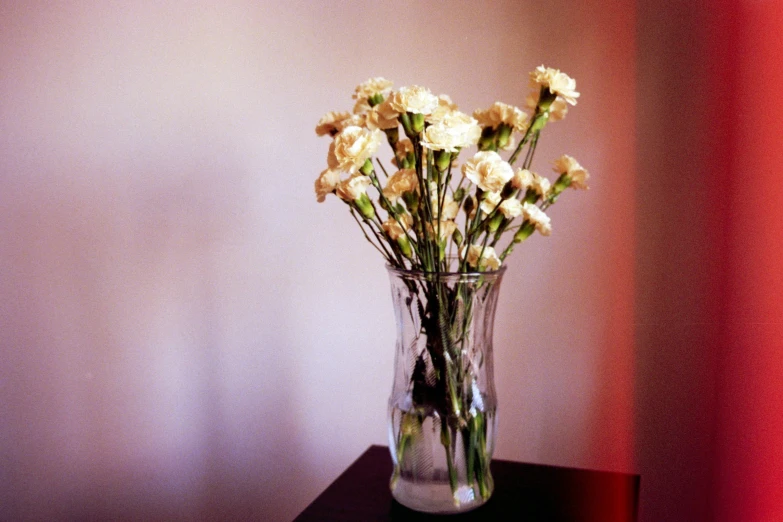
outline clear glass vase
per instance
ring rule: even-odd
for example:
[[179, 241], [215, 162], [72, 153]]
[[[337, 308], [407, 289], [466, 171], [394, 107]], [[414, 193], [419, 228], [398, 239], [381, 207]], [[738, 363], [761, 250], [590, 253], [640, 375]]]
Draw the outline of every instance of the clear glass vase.
[[504, 268], [493, 272], [455, 273], [432, 273], [402, 270], [387, 266], [390, 276], [397, 331], [394, 381], [389, 404], [389, 442], [394, 468], [390, 486], [394, 499], [411, 509], [432, 513], [456, 513], [473, 509], [488, 501], [494, 486], [489, 465], [494, 450], [496, 431], [496, 396], [493, 373], [492, 342], [494, 316]]

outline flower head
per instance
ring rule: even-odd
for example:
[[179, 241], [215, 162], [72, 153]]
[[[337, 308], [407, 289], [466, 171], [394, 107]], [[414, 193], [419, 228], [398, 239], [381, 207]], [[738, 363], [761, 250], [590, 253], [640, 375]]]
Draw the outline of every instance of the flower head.
[[480, 270], [485, 269], [496, 270], [500, 267], [501, 262], [492, 246], [474, 245], [467, 247], [463, 247], [460, 253], [462, 258], [466, 260], [469, 265]]
[[519, 216], [523, 213], [523, 208], [522, 204], [518, 199], [514, 198], [508, 198], [510, 199], [503, 200], [499, 207], [499, 210], [503, 215], [506, 219], [513, 219]]
[[559, 159], [554, 162], [553, 170], [557, 173], [566, 176], [568, 182], [567, 186], [577, 189], [588, 189], [587, 181], [589, 178], [589, 174], [573, 157], [564, 154]]
[[352, 98], [359, 102], [366, 101], [379, 94], [383, 97], [387, 96], [393, 86], [393, 82], [382, 77], [375, 77], [367, 80], [356, 87]]
[[334, 142], [334, 156], [338, 168], [343, 171], [353, 174], [376, 152], [381, 142], [382, 132], [378, 130], [370, 130], [365, 128], [354, 126], [349, 126], [336, 135]]
[[428, 115], [432, 113], [439, 105], [439, 100], [429, 89], [419, 86], [411, 86], [409, 87], [403, 87], [391, 97], [391, 107], [399, 113], [407, 112], [408, 113]]
[[439, 150], [456, 153], [459, 149], [476, 144], [481, 136], [481, 129], [475, 119], [459, 111], [452, 111], [445, 114], [429, 126], [425, 128], [421, 143], [422, 146], [431, 150]]
[[441, 119], [449, 113], [458, 110], [458, 106], [453, 102], [449, 96], [445, 94], [438, 95], [438, 105], [429, 116], [425, 117], [427, 122], [432, 123]]
[[498, 207], [502, 200], [500, 192], [485, 192], [481, 201], [480, 206], [481, 211], [486, 214], [490, 214]]
[[390, 129], [394, 129], [398, 127], [398, 119], [399, 113], [392, 108], [389, 100], [388, 99], [383, 102], [372, 107], [366, 114], [366, 123], [368, 128], [373, 129], [379, 129], [383, 130]]
[[480, 151], [475, 154], [474, 157], [464, 163], [462, 167], [463, 175], [484, 191], [495, 192], [501, 191], [506, 183], [513, 177], [514, 173], [512, 168], [497, 152], [491, 151]]
[[440, 221], [436, 219], [431, 223], [427, 223], [427, 229], [430, 234], [434, 236], [437, 233], [439, 233], [439, 240], [442, 241], [448, 239], [453, 234], [457, 227], [456, 223], [452, 220], [442, 220]]
[[325, 169], [315, 181], [315, 190], [318, 203], [325, 201], [325, 196], [335, 191], [336, 188], [340, 181], [340, 173], [330, 169]]
[[413, 221], [411, 215], [406, 213], [401, 215], [398, 220], [391, 217], [382, 223], [382, 227], [384, 231], [391, 239], [396, 241], [397, 239], [406, 234], [406, 230], [410, 227]]
[[353, 201], [365, 194], [367, 189], [371, 183], [370, 177], [357, 173], [349, 178], [337, 184], [336, 189], [336, 195], [345, 201]]
[[400, 169], [389, 177], [383, 191], [383, 195], [388, 199], [392, 201], [400, 197], [405, 193], [414, 191], [418, 189], [418, 178], [414, 169]]
[[323, 136], [328, 134], [334, 136], [342, 128], [340, 124], [351, 117], [351, 114], [347, 112], [330, 111], [320, 119], [315, 129], [317, 136]]
[[551, 220], [541, 209], [534, 204], [526, 202], [522, 204], [522, 213], [525, 219], [531, 222], [540, 233], [545, 236], [549, 236], [551, 233]]
[[529, 116], [516, 107], [500, 102], [496, 102], [488, 109], [474, 111], [473, 115], [481, 126], [495, 128], [502, 124], [504, 124], [519, 132], [524, 132], [526, 124]]
[[558, 69], [550, 68], [541, 65], [530, 73], [530, 84], [532, 88], [539, 90], [543, 87], [548, 89], [551, 93], [560, 97], [568, 103], [572, 105], [576, 105], [576, 99], [580, 95], [576, 90], [576, 81]]

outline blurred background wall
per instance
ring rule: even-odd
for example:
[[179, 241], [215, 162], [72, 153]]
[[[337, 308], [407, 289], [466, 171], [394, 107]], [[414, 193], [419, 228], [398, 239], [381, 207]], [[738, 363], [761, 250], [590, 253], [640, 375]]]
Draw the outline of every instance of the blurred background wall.
[[509, 261], [495, 331], [500, 417], [498, 458], [641, 473], [641, 521], [772, 520], [781, 515], [781, 311], [783, 253], [781, 249], [780, 119], [780, 7], [766, 1], [495, 2], [256, 2], [236, 0], [224, 2], [1, 2], [0, 7], [0, 519], [231, 519], [290, 520], [370, 444], [386, 444], [386, 402], [391, 385], [394, 331], [387, 277], [381, 261], [335, 197], [317, 205], [312, 183], [325, 164], [328, 140], [315, 137], [314, 124], [328, 110], [350, 110], [354, 85], [376, 75], [449, 94], [466, 113], [498, 100], [523, 106], [529, 71], [543, 62], [575, 77], [583, 97], [565, 120], [548, 126], [535, 163], [542, 174], [562, 152], [575, 156], [592, 174], [590, 192], [567, 194], [552, 210], [554, 233], [527, 241]]

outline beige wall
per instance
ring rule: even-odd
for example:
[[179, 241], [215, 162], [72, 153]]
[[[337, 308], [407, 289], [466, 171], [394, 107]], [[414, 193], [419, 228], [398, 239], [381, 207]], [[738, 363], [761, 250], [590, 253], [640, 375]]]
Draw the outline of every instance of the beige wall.
[[[660, 117], [650, 96], [660, 95], [658, 54], [674, 51], [654, 35], [675, 30], [642, 4], [638, 50], [635, 5], [607, 2], [234, 2], [39, 3], [5, 2], [0, 6], [0, 426], [0, 507], [9, 518], [111, 517], [119, 513], [136, 518], [204, 518], [214, 515], [289, 520], [371, 443], [386, 443], [385, 413], [392, 372], [393, 320], [385, 270], [339, 203], [316, 204], [311, 184], [325, 164], [327, 141], [314, 136], [314, 123], [328, 110], [350, 108], [354, 85], [379, 74], [401, 85], [417, 83], [448, 94], [467, 112], [498, 100], [523, 105], [529, 70], [543, 62], [575, 76], [583, 98], [564, 122], [552, 125], [537, 153], [538, 170], [566, 151], [592, 171], [592, 190], [565, 198], [553, 210], [554, 236], [533, 238], [513, 256], [502, 292], [496, 330], [497, 381], [501, 407], [497, 457], [544, 463], [641, 472], [644, 520], [678, 520], [678, 510], [701, 511], [677, 496], [684, 475], [701, 467], [698, 455], [672, 468], [669, 462], [707, 447], [700, 439], [678, 442], [665, 429], [672, 414], [681, 429], [703, 433], [687, 419], [704, 406], [697, 400], [683, 405], [668, 384], [676, 360], [655, 355], [660, 344], [676, 345], [697, 330], [666, 335], [640, 326], [668, 319], [683, 328], [686, 303], [673, 316], [664, 304], [674, 295], [654, 293], [659, 284], [692, 285], [658, 271], [657, 203], [669, 209], [654, 169]], [[684, 397], [704, 383], [696, 359], [674, 381]], [[687, 258], [691, 244], [681, 239], [677, 254], [696, 267], [700, 258]], [[637, 145], [637, 123], [645, 142]]]

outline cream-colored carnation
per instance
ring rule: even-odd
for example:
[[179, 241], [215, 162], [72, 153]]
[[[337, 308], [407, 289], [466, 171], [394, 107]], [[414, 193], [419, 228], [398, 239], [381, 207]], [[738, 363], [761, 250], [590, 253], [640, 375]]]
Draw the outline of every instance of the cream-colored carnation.
[[330, 111], [320, 119], [315, 129], [317, 136], [332, 135], [336, 134], [341, 129], [340, 124], [351, 117], [350, 113], [346, 112]]
[[391, 104], [392, 108], [400, 113], [408, 112], [409, 113], [429, 115], [439, 106], [439, 99], [427, 88], [419, 86], [411, 86], [409, 87], [403, 87], [391, 96]]
[[450, 194], [440, 194], [442, 200], [443, 200], [442, 210], [439, 214], [439, 204], [437, 183], [431, 181], [430, 185], [431, 205], [433, 217], [447, 220], [451, 220], [456, 218], [459, 212], [459, 203], [455, 202]]
[[485, 192], [483, 195], [482, 200], [480, 205], [481, 211], [486, 214], [490, 214], [498, 207], [501, 202], [501, 194], [498, 192]]
[[510, 198], [505, 200], [500, 204], [499, 209], [500, 211], [506, 219], [513, 219], [519, 216], [523, 213], [523, 208], [522, 204], [518, 199], [514, 198]]
[[387, 100], [371, 108], [366, 114], [366, 124], [369, 129], [379, 129], [384, 130], [398, 128], [398, 119], [399, 113], [392, 108], [389, 100]]
[[413, 144], [411, 140], [406, 138], [398, 141], [395, 146], [395, 156], [392, 160], [392, 163], [399, 168], [400, 164], [398, 163], [397, 158], [403, 159], [408, 158], [412, 160], [413, 158], [414, 149]]
[[588, 189], [587, 181], [589, 178], [589, 174], [573, 157], [564, 154], [559, 159], [554, 162], [553, 170], [559, 174], [566, 174], [570, 181], [569, 187], [577, 189]]
[[458, 106], [454, 103], [448, 95], [442, 94], [438, 96], [438, 105], [432, 113], [424, 119], [429, 123], [432, 123], [441, 119], [449, 113], [458, 110]]
[[352, 98], [359, 101], [363, 100], [365, 101], [376, 94], [380, 94], [385, 97], [390, 92], [393, 82], [382, 77], [375, 77], [369, 79], [356, 87]]
[[435, 220], [431, 223], [427, 223], [427, 229], [430, 234], [434, 235], [439, 233], [439, 240], [442, 241], [451, 237], [457, 227], [456, 223], [452, 220]]
[[389, 177], [383, 191], [383, 195], [388, 199], [392, 201], [400, 197], [405, 193], [417, 190], [418, 186], [418, 178], [415, 169], [400, 169]]
[[552, 103], [549, 110], [549, 121], [552, 122], [559, 121], [565, 118], [568, 111], [568, 106], [566, 102], [560, 98], [556, 98]]
[[473, 115], [481, 126], [496, 128], [501, 124], [505, 124], [519, 132], [524, 132], [526, 124], [528, 119], [528, 115], [516, 107], [500, 102], [496, 102], [488, 109], [474, 111]]
[[432, 124], [425, 128], [421, 144], [425, 148], [450, 152], [456, 152], [460, 149], [476, 144], [481, 136], [481, 128], [476, 120], [468, 115], [458, 111], [453, 111], [443, 115], [443, 117], [437, 120]]
[[[563, 99], [558, 97], [551, 104], [548, 110], [549, 114], [549, 122], [555, 122], [564, 119], [568, 111], [568, 105]], [[540, 96], [540, 88], [537, 88], [526, 97], [526, 106], [533, 110], [534, 110], [538, 103]]]
[[550, 190], [551, 186], [550, 181], [546, 178], [535, 173], [533, 173], [533, 180], [529, 187], [541, 197], [546, 197]]
[[474, 245], [461, 248], [461, 257], [466, 260], [469, 265], [480, 270], [496, 270], [500, 267], [501, 262], [492, 246]]
[[414, 152], [414, 148], [413, 144], [411, 140], [406, 138], [406, 139], [399, 140], [395, 146], [395, 151], [397, 155], [404, 156], [410, 153]]
[[378, 130], [371, 130], [355, 126], [349, 126], [344, 129], [335, 137], [334, 144], [334, 157], [336, 158], [339, 169], [352, 174], [364, 165], [365, 161], [373, 156], [380, 145], [383, 133]]
[[340, 173], [330, 169], [325, 169], [315, 181], [315, 190], [318, 202], [322, 202], [325, 200], [325, 196], [333, 192], [340, 181]]
[[512, 186], [518, 189], [523, 190], [531, 189], [541, 197], [545, 197], [548, 193], [551, 186], [550, 182], [547, 178], [543, 177], [538, 174], [525, 169], [519, 169], [512, 179]]
[[542, 65], [530, 73], [530, 83], [532, 88], [537, 89], [544, 87], [548, 88], [551, 93], [555, 94], [571, 105], [576, 105], [576, 100], [580, 95], [576, 90], [576, 81], [558, 69], [548, 68]]
[[525, 219], [533, 223], [537, 231], [545, 236], [549, 236], [551, 233], [551, 219], [538, 207], [531, 203], [526, 202], [522, 204], [522, 213]]
[[501, 157], [497, 152], [491, 151], [480, 151], [475, 154], [474, 157], [464, 163], [462, 167], [463, 175], [484, 191], [495, 192], [501, 191], [506, 183], [513, 177], [514, 173], [512, 167], [505, 161]]
[[329, 169], [339, 170], [340, 164], [335, 154], [335, 141], [332, 141], [329, 147], [327, 157], [327, 165]]
[[385, 233], [389, 236], [391, 240], [396, 240], [406, 234], [405, 230], [408, 230], [413, 221], [410, 214], [403, 214], [399, 216], [399, 221], [392, 216], [382, 223], [382, 227]]
[[518, 169], [515, 173], [511, 180], [512, 186], [517, 189], [522, 190], [526, 190], [528, 186], [532, 185], [533, 179], [533, 173], [526, 169]]
[[366, 114], [352, 114], [350, 117], [336, 123], [335, 125], [338, 131], [341, 132], [348, 127], [365, 127], [367, 118]]
[[357, 173], [349, 178], [337, 184], [336, 189], [336, 195], [345, 201], [353, 201], [355, 200], [365, 193], [371, 182], [370, 177]]

